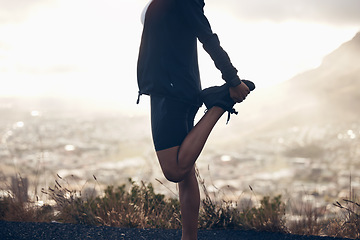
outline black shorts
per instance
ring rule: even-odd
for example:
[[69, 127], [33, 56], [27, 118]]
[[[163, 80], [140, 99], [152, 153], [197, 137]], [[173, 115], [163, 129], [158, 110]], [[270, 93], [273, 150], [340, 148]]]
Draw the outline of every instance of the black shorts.
[[193, 127], [194, 125], [194, 119], [199, 107], [175, 100], [167, 97], [155, 95], [151, 95], [151, 123], [153, 140], [156, 152], [158, 151], [177, 146], [180, 146], [184, 139]]

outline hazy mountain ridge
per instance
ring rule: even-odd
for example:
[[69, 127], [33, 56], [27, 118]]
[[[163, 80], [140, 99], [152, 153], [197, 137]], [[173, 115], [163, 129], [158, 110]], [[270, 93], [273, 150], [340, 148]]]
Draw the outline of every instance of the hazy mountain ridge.
[[243, 108], [247, 116], [256, 115], [263, 116], [259, 118], [269, 121], [298, 124], [321, 123], [325, 121], [352, 121], [358, 118], [360, 113], [357, 108], [360, 104], [360, 32], [353, 39], [343, 44], [337, 49], [325, 57], [322, 63], [318, 68], [310, 70], [300, 74], [285, 82], [276, 86], [254, 92], [253, 96], [249, 96], [249, 103], [245, 102]]
[[309, 91], [319, 102], [318, 109], [329, 113], [331, 117], [339, 116], [341, 114], [352, 119], [359, 116], [356, 110], [360, 103], [360, 93], [359, 89], [360, 85], [360, 33], [358, 33], [353, 39], [341, 45], [340, 47], [324, 58], [322, 64], [317, 68], [299, 75], [290, 80], [287, 84], [290, 84], [290, 88], [297, 88], [297, 91], [305, 92]]

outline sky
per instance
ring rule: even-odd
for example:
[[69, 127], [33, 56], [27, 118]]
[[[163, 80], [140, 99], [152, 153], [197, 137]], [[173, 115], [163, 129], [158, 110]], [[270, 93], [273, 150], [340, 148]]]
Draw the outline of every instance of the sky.
[[[137, 97], [136, 72], [136, 64], [142, 28], [140, 17], [143, 7], [147, 4], [145, 0], [0, 0], [0, 97], [19, 96], [43, 96], [90, 99], [105, 104], [128, 110], [136, 108], [135, 102]], [[353, 37], [360, 29], [360, 0], [205, 0], [205, 11], [214, 32], [218, 34], [223, 48], [227, 51], [241, 78], [253, 80], [261, 88], [269, 87], [287, 80], [299, 73], [321, 65], [322, 58]], [[199, 43], [199, 62], [203, 87], [222, 84], [221, 75]]]

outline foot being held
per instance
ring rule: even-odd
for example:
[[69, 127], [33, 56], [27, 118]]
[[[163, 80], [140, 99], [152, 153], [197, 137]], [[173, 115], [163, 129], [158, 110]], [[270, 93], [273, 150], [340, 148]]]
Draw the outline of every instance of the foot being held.
[[[228, 112], [228, 120], [226, 121], [229, 121], [230, 115], [234, 113], [237, 114], [236, 110], [233, 107], [236, 103], [230, 95], [229, 86], [225, 83], [224, 85], [220, 86], [215, 86], [204, 89], [200, 94], [200, 98], [204, 103], [207, 109], [209, 109], [215, 106], [221, 107], [223, 109]], [[242, 80], [242, 82], [246, 84], [250, 91], [253, 91], [255, 88], [255, 84], [252, 82], [248, 80]], [[236, 102], [240, 102], [244, 99], [242, 99]]]

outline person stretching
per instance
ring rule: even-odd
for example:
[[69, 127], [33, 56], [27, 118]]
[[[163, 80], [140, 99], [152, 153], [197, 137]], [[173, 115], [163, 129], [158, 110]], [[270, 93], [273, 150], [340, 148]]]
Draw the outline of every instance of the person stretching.
[[[237, 74], [237, 70], [232, 64], [228, 55], [220, 45], [219, 37], [212, 30], [207, 18], [204, 14], [204, 0], [152, 0], [147, 5], [142, 13], [143, 28], [137, 64], [137, 81], [139, 89], [138, 104], [141, 95], [150, 95], [152, 137], [157, 157], [163, 173], [167, 180], [178, 183], [182, 226], [182, 240], [192, 240], [197, 239], [198, 220], [200, 200], [199, 188], [195, 172], [195, 164], [213, 128], [219, 119], [225, 112], [232, 113], [238, 113], [233, 109], [234, 104], [242, 102], [256, 86], [249, 80], [240, 80]], [[210, 56], [221, 73], [225, 83], [220, 86], [215, 86], [202, 90], [198, 65], [197, 46], [197, 39], [201, 42], [205, 50]], [[204, 103], [208, 111], [194, 127], [194, 118], [199, 108]]]

